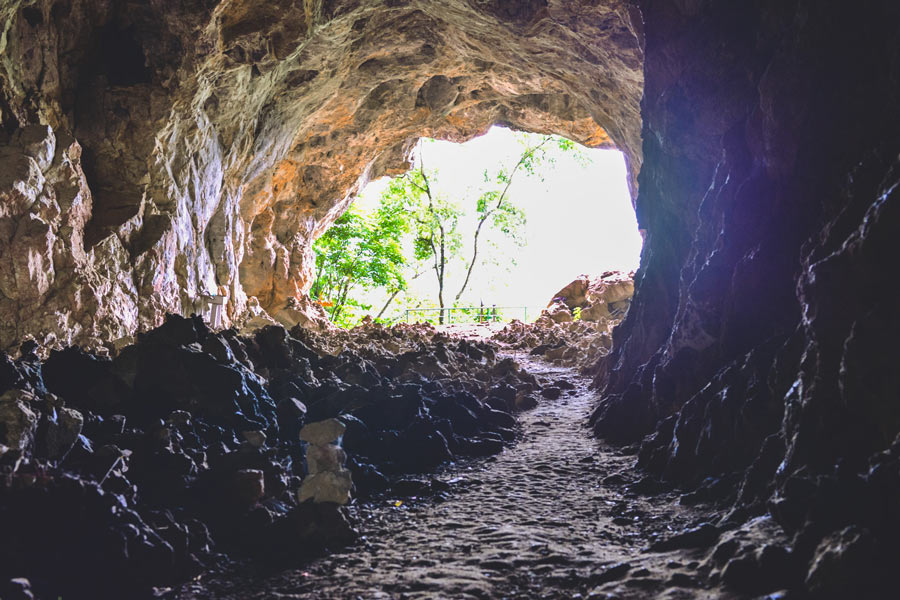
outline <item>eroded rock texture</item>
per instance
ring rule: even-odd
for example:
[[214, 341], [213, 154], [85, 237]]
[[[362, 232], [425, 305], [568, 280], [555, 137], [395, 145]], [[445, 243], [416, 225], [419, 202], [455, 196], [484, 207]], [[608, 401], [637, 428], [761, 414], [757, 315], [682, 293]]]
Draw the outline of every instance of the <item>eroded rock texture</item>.
[[[229, 292], [226, 325], [244, 315], [249, 297], [286, 326], [316, 320], [317, 314], [306, 298], [311, 272], [311, 243], [349, 203], [353, 193], [368, 179], [404, 169], [407, 150], [420, 135], [463, 141], [500, 122], [524, 130], [558, 133], [593, 147], [615, 144], [626, 152], [634, 176], [641, 164], [638, 104], [642, 85], [641, 52], [629, 7], [622, 0], [582, 3], [554, 1], [280, 1], [112, 2], [101, 0], [4, 0], [0, 6], [0, 119], [7, 133], [35, 124], [49, 125], [58, 137], [75, 138], [83, 151], [70, 161], [82, 194], [76, 223], [59, 201], [42, 200], [59, 218], [31, 203], [5, 215], [0, 249], [7, 260], [29, 263], [21, 292], [2, 291], [0, 346], [9, 347], [26, 333], [45, 341], [93, 343], [159, 324], [165, 312], [188, 314], [202, 309], [202, 297], [224, 286]], [[67, 173], [49, 173], [13, 139], [5, 145], [1, 167], [4, 194], [19, 188], [59, 187]], [[105, 311], [109, 295], [122, 302], [118, 310]], [[89, 314], [98, 303], [111, 319]]]
[[[876, 572], [896, 558], [900, 469], [897, 351], [898, 187], [900, 183], [900, 6], [892, 0], [853, 4], [815, 0], [718, 1], [714, 0], [561, 0], [203, 1], [4, 0], [0, 5], [0, 196], [0, 346], [7, 347], [26, 334], [51, 343], [109, 341], [159, 323], [165, 311], [186, 314], [197, 310], [202, 295], [223, 286], [229, 290], [228, 323], [253, 303], [287, 325], [316, 319], [303, 294], [309, 279], [311, 240], [335, 218], [364, 180], [403, 169], [405, 149], [421, 134], [463, 141], [495, 123], [560, 134], [598, 147], [613, 142], [626, 153], [641, 186], [635, 208], [647, 237], [630, 310], [596, 376], [603, 395], [592, 421], [597, 433], [616, 443], [640, 445], [639, 465], [659, 477], [694, 490], [686, 500], [720, 498], [733, 508], [732, 521], [768, 510], [794, 538], [792, 581], [822, 595], [850, 595], [857, 580], [879, 590]], [[31, 420], [20, 395], [2, 401], [18, 445], [30, 443]], [[755, 573], [746, 561], [722, 572], [727, 582], [753, 581]], [[17, 389], [27, 390], [37, 356], [22, 355]]]
[[[0, 549], [0, 587], [6, 596], [10, 578], [27, 577], [40, 598], [149, 597], [149, 588], [181, 582], [224, 559], [218, 552], [286, 565], [347, 543], [357, 537], [344, 507], [352, 484], [354, 498], [363, 499], [388, 490], [395, 495], [409, 490], [411, 475], [426, 473], [447, 462], [496, 454], [520, 436], [515, 413], [535, 407], [542, 383], [511, 358], [499, 356], [496, 343], [452, 337], [423, 325], [403, 325], [390, 329], [370, 324], [352, 331], [318, 335], [304, 328], [266, 327], [245, 338], [232, 329], [212, 333], [200, 318], [171, 317], [111, 358], [73, 347], [54, 351], [42, 362], [29, 341], [14, 360], [0, 353], [0, 526], [6, 542]], [[410, 495], [447, 492], [447, 484], [425, 484]], [[342, 448], [330, 444], [342, 435]]]
[[[638, 219], [647, 236], [634, 302], [596, 381], [605, 395], [592, 420], [599, 435], [625, 444], [642, 442], [639, 464], [673, 482], [738, 501], [739, 511], [761, 512], [773, 492], [769, 507], [788, 532], [798, 532], [796, 551], [803, 560], [830, 555], [830, 567], [809, 575], [811, 583], [832, 567], [844, 581], [818, 588], [820, 594], [835, 593], [863, 563], [835, 539], [856, 540], [881, 560], [896, 556], [898, 471], [888, 450], [900, 430], [899, 384], [895, 367], [898, 293], [892, 263], [898, 254], [898, 171], [900, 148], [900, 41], [897, 3], [876, 1], [857, 11], [844, 4], [804, 1], [739, 3], [650, 0], [641, 3], [645, 28], [644, 164], [637, 203]], [[836, 534], [815, 549], [823, 534], [864, 522], [864, 530]]]
[[634, 290], [633, 273], [609, 271], [599, 276], [581, 275], [554, 294], [547, 306], [533, 323], [525, 323], [515, 320], [492, 336], [492, 340], [507, 344], [513, 349], [528, 350], [531, 356], [538, 356], [557, 365], [576, 366], [583, 375], [592, 376], [597, 368], [597, 358], [608, 355], [612, 344], [612, 332], [621, 322], [628, 310]]

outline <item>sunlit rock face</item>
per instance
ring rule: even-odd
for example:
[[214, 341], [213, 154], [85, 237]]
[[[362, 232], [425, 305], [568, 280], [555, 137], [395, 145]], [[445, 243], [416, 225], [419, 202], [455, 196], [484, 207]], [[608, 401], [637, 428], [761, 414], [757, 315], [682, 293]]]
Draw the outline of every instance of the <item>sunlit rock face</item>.
[[80, 165], [82, 149], [72, 137], [66, 134], [57, 135], [46, 125], [33, 125], [17, 129], [8, 144], [0, 146], [0, 339], [7, 343], [22, 339], [34, 331], [45, 344], [64, 343], [76, 338], [94, 344], [123, 337], [135, 329], [138, 321], [137, 290], [130, 274], [132, 270], [127, 251], [118, 237], [110, 236], [91, 247], [85, 245], [85, 227], [92, 215], [92, 196]]
[[[227, 288], [226, 325], [243, 316], [249, 297], [281, 322], [314, 324], [319, 313], [306, 299], [312, 268], [311, 242], [336, 218], [367, 179], [404, 170], [411, 143], [422, 135], [463, 142], [498, 123], [529, 131], [557, 133], [593, 147], [615, 145], [626, 153], [633, 178], [641, 165], [639, 101], [642, 87], [641, 22], [623, 0], [597, 2], [474, 0], [428, 1], [275, 1], [110, 2], [103, 0], [0, 2], [0, 118], [6, 134], [0, 168], [7, 197], [24, 186], [41, 199], [16, 204], [3, 213], [2, 261], [29, 262], [22, 283], [11, 284], [5, 267], [0, 308], [0, 346], [9, 347], [27, 334], [54, 343], [107, 341], [159, 323], [166, 312], [188, 314], [202, 309], [202, 295]], [[53, 151], [44, 166], [15, 137], [22, 126], [51, 126], [48, 135], [82, 150], [64, 162], [74, 175], [60, 172]], [[81, 202], [73, 209], [51, 198], [64, 179], [79, 187]]]

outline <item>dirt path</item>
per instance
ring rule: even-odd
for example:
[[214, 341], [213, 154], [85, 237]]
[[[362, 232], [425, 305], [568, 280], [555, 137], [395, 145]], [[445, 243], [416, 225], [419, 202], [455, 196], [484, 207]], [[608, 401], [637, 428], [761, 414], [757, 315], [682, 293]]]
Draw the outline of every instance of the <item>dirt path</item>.
[[635, 459], [607, 448], [591, 437], [584, 424], [594, 399], [585, 382], [570, 369], [555, 367], [520, 356], [515, 357], [539, 377], [556, 383], [571, 382], [574, 387], [555, 400], [544, 400], [538, 408], [521, 416], [523, 439], [493, 458], [464, 465], [452, 465], [437, 476], [450, 487], [446, 499], [408, 500], [395, 507], [396, 499], [386, 499], [383, 505], [359, 510], [363, 539], [353, 547], [294, 570], [263, 578], [215, 579], [186, 586], [178, 598], [289, 598], [293, 599], [372, 598], [644, 598], [648, 597], [701, 598], [708, 594], [696, 588], [694, 557], [684, 551], [659, 554], [644, 551], [651, 542], [704, 521], [702, 512], [676, 504], [676, 496], [639, 496], [627, 493], [622, 486], [601, 483], [604, 478], [628, 469]]

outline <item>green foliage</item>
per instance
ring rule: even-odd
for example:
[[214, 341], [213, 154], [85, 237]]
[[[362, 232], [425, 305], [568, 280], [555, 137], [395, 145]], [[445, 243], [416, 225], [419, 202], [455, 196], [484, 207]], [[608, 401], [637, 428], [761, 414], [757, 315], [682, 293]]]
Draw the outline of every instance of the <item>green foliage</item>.
[[[542, 178], [543, 169], [555, 162], [560, 153], [572, 154], [583, 162], [588, 160], [575, 143], [557, 136], [516, 134], [521, 150], [516, 163], [483, 170], [483, 183], [473, 194], [458, 201], [445, 197], [440, 190], [437, 170], [424, 168], [421, 146], [434, 140], [421, 140], [416, 167], [391, 181], [380, 197], [378, 209], [367, 215], [352, 207], [313, 245], [316, 255], [316, 278], [310, 294], [324, 305], [333, 321], [342, 326], [351, 326], [372, 307], [358, 301], [359, 294], [376, 289], [386, 289], [389, 298], [380, 310], [371, 312], [380, 316], [394, 300], [410, 308], [422, 305], [405, 295], [408, 281], [431, 270], [438, 285], [438, 306], [445, 307], [444, 292], [449, 273], [460, 266], [466, 277], [452, 301], [457, 307], [476, 265], [489, 265], [502, 268], [516, 263], [513, 257], [504, 257], [497, 239], [506, 239], [520, 247], [525, 245], [526, 213], [515, 204], [510, 191], [513, 181], [523, 176]], [[466, 209], [474, 211], [475, 231], [464, 236], [459, 224], [466, 218]]]
[[575, 307], [572, 312], [573, 314], [573, 321], [577, 321], [581, 320], [581, 314], [582, 310], [581, 307]]
[[458, 229], [460, 219], [464, 212], [454, 203], [435, 191], [434, 187], [437, 177], [437, 171], [427, 171], [421, 167], [417, 167], [403, 175], [392, 180], [380, 199], [382, 210], [404, 215], [408, 230], [413, 233], [414, 243], [414, 258], [419, 261], [431, 260], [439, 250], [441, 241], [445, 246], [445, 254], [455, 255], [462, 246], [462, 236]]
[[394, 290], [406, 290], [407, 284], [403, 271], [406, 261], [401, 243], [402, 238], [409, 228], [408, 220], [403, 213], [389, 206], [382, 206], [372, 214], [363, 214], [352, 206], [313, 245], [316, 256], [316, 278], [310, 292], [312, 298], [322, 303], [333, 321], [344, 326], [354, 325], [358, 313], [363, 313], [372, 307], [357, 302], [350, 293], [360, 290], [383, 288]]

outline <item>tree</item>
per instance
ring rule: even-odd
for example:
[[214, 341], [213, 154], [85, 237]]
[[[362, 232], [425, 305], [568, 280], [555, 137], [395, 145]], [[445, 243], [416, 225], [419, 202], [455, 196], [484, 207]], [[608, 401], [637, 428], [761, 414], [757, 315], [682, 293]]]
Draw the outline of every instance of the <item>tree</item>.
[[372, 307], [358, 302], [351, 293], [358, 289], [386, 288], [401, 291], [408, 286], [402, 270], [406, 262], [400, 240], [408, 230], [408, 220], [405, 215], [389, 206], [383, 206], [368, 216], [352, 206], [313, 245], [316, 256], [316, 276], [309, 294], [326, 308], [332, 321], [345, 326], [353, 325], [353, 316], [348, 310], [351, 306], [367, 310]]
[[[415, 168], [393, 180], [381, 198], [382, 205], [405, 211], [410, 217], [410, 226], [414, 234], [414, 260], [429, 262], [429, 269], [434, 272], [438, 289], [437, 299], [440, 309], [446, 308], [445, 297], [449, 269], [452, 263], [462, 260], [463, 239], [458, 225], [464, 213], [458, 205], [446, 199], [438, 190], [438, 171], [424, 167], [421, 139], [417, 147]], [[471, 239], [471, 257], [465, 264], [465, 277], [454, 298], [454, 304], [458, 303], [469, 285], [475, 266], [485, 262], [483, 253], [486, 231], [495, 230], [521, 247], [524, 243], [521, 233], [526, 223], [526, 214], [513, 203], [510, 192], [513, 181], [523, 173], [527, 176], [540, 176], [539, 167], [555, 161], [555, 151], [576, 153], [576, 158], [586, 162], [586, 157], [578, 151], [575, 142], [557, 136], [545, 135], [518, 134], [517, 138], [522, 148], [512, 166], [501, 166], [494, 174], [484, 171], [484, 182], [474, 203], [476, 220]], [[438, 321], [443, 323], [443, 310]], [[498, 248], [495, 243], [487, 247]], [[393, 293], [387, 304], [396, 296]]]
[[[477, 222], [472, 241], [472, 255], [468, 265], [465, 278], [455, 298], [458, 302], [468, 285], [474, 268], [478, 259], [480, 237], [485, 224], [489, 223], [520, 246], [525, 242], [517, 236], [527, 221], [524, 212], [510, 202], [509, 191], [516, 173], [523, 172], [533, 176], [536, 167], [547, 159], [547, 150], [554, 138], [575, 145], [567, 139], [544, 135], [539, 137], [532, 143], [530, 136], [520, 136], [519, 140], [525, 145], [523, 151], [515, 165], [510, 169], [504, 166], [492, 178], [486, 169], [483, 174], [485, 183], [495, 182], [496, 187], [483, 192], [476, 201]], [[559, 148], [565, 147], [560, 143]]]
[[[420, 149], [419, 166], [392, 181], [381, 197], [381, 206], [390, 211], [405, 213], [414, 234], [413, 243], [413, 258], [419, 263], [427, 263], [435, 275], [438, 288], [438, 304], [441, 309], [445, 308], [444, 292], [447, 275], [448, 263], [459, 255], [462, 244], [462, 237], [458, 230], [459, 220], [462, 214], [461, 209], [434, 190], [433, 183], [436, 173], [427, 171], [422, 162]], [[443, 311], [439, 320], [443, 324]]]
[[[579, 160], [586, 161], [573, 142], [556, 136], [517, 134], [521, 149], [514, 160], [492, 172], [486, 169], [483, 175], [484, 182], [474, 193], [462, 193], [463, 204], [474, 208], [474, 227], [465, 243], [460, 224], [466, 213], [459, 204], [441, 193], [437, 170], [425, 168], [422, 149], [424, 140], [419, 141], [413, 170], [391, 180], [379, 199], [378, 209], [368, 216], [352, 207], [315, 245], [317, 274], [311, 293], [329, 309], [333, 321], [346, 325], [353, 322], [351, 307], [371, 309], [356, 300], [353, 293], [380, 288], [387, 292], [387, 298], [376, 318], [380, 318], [391, 304], [407, 287], [407, 283], [428, 272], [433, 273], [437, 284], [437, 303], [441, 309], [445, 308], [448, 283], [451, 271], [465, 273], [462, 283], [454, 297], [454, 304], [458, 303], [469, 286], [476, 266], [488, 263], [501, 264], [501, 246], [488, 232], [495, 232], [519, 246], [524, 245], [522, 234], [526, 221], [525, 213], [514, 204], [511, 192], [513, 182], [524, 176], [541, 176], [540, 166], [556, 161], [554, 151], [573, 152]], [[463, 258], [463, 246], [471, 247], [470, 257]], [[445, 321], [442, 309], [438, 322]], [[454, 265], [462, 268], [454, 271]]]

